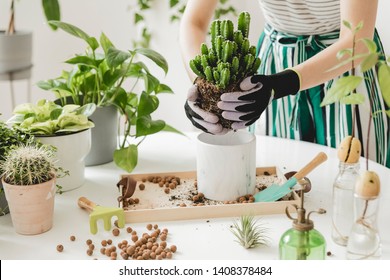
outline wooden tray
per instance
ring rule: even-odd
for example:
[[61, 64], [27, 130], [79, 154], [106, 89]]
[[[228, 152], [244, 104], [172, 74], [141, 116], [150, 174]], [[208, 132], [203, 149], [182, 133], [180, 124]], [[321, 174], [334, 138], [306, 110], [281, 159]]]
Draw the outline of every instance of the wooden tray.
[[[271, 202], [244, 203], [195, 206], [190, 205], [183, 207], [174, 205], [161, 207], [157, 207], [152, 205], [139, 207], [146, 207], [142, 209], [129, 209], [125, 210], [126, 223], [148, 222], [200, 219], [227, 217], [237, 217], [243, 215], [264, 215], [284, 213], [287, 206], [294, 204], [300, 205], [300, 198], [297, 193], [293, 190], [290, 200]], [[149, 182], [142, 182], [142, 180], [150, 176], [172, 176], [179, 177], [182, 182], [187, 182], [196, 179], [196, 171], [188, 172], [153, 173], [143, 174], [123, 174], [121, 178], [129, 176], [137, 181], [137, 187], [132, 197], [136, 198], [140, 196], [144, 198], [139, 198], [141, 203], [146, 200], [152, 201], [162, 196], [169, 196], [157, 184]], [[280, 184], [287, 180], [278, 168], [274, 167], [260, 167], [256, 169], [256, 175], [260, 176], [265, 174], [276, 175]], [[142, 192], [139, 188], [139, 183], [144, 183], [146, 187]], [[294, 207], [290, 207], [292, 212], [294, 211]], [[176, 187], [180, 188], [181, 184]]]

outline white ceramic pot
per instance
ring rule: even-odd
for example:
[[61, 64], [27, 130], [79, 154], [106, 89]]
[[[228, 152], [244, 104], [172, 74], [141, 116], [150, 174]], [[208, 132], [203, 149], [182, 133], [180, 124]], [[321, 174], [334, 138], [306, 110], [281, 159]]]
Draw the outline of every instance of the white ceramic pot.
[[35, 137], [43, 143], [57, 147], [56, 155], [57, 161], [57, 165], [69, 171], [70, 175], [57, 179], [57, 184], [61, 186], [63, 191], [69, 191], [78, 188], [84, 183], [85, 177], [84, 173], [85, 169], [85, 159], [91, 148], [91, 130], [87, 129], [79, 132], [65, 135], [55, 136], [43, 136]]
[[236, 131], [221, 136], [202, 133], [197, 137], [197, 181], [198, 191], [203, 193], [206, 198], [221, 201], [230, 200], [234, 200], [240, 196], [254, 193], [256, 181], [256, 140], [255, 135], [245, 131]]
[[56, 187], [56, 181], [55, 178], [47, 182], [41, 184], [25, 186], [11, 185], [3, 181], [3, 185], [7, 201], [9, 206], [11, 218], [15, 231], [20, 234], [29, 235], [41, 234], [51, 229], [53, 224], [53, 218]]

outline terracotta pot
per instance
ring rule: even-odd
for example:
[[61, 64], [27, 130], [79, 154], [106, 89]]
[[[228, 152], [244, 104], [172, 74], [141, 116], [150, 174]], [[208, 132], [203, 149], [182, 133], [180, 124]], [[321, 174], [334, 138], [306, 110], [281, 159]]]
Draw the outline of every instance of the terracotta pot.
[[51, 229], [53, 224], [54, 205], [56, 189], [56, 180], [55, 178], [47, 182], [41, 184], [26, 186], [11, 185], [3, 181], [2, 181], [5, 194], [9, 207], [12, 222], [16, 232], [20, 234], [29, 235], [41, 234]]

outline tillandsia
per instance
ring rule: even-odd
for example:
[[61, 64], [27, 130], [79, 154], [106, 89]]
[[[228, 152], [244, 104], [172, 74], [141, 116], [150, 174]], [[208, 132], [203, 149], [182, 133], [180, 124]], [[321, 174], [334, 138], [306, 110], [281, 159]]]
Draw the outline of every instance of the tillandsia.
[[228, 20], [214, 20], [210, 26], [211, 46], [209, 47], [204, 43], [201, 45], [200, 54], [190, 61], [190, 67], [197, 76], [202, 78], [215, 85], [220, 89], [225, 89], [230, 85], [240, 82], [243, 78], [255, 74], [260, 65], [260, 58], [256, 57], [256, 46], [251, 46], [248, 38], [250, 22], [250, 15], [247, 11], [239, 14], [237, 30], [234, 30], [234, 25], [232, 21]]
[[239, 222], [240, 223], [234, 222], [231, 229], [232, 233], [237, 237], [237, 242], [245, 248], [247, 249], [257, 247], [261, 245], [267, 245], [269, 241], [267, 234], [268, 229], [262, 225], [258, 224], [258, 220], [255, 220], [253, 216], [241, 216]]

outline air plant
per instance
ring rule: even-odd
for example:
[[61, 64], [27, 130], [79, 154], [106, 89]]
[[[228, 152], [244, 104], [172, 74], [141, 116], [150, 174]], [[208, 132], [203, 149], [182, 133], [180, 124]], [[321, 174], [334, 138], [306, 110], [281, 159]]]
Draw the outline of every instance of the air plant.
[[237, 240], [236, 241], [246, 249], [253, 248], [257, 247], [261, 245], [268, 245], [269, 241], [267, 234], [268, 229], [263, 226], [262, 224], [258, 224], [259, 220], [255, 220], [253, 216], [244, 216], [246, 215], [240, 217], [239, 223], [233, 221], [233, 226], [231, 229], [232, 233], [236, 236]]

